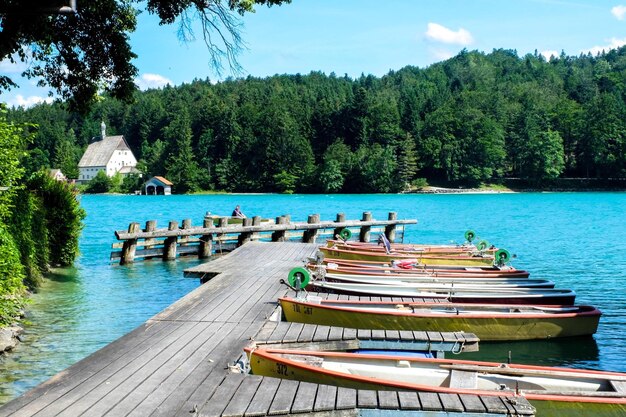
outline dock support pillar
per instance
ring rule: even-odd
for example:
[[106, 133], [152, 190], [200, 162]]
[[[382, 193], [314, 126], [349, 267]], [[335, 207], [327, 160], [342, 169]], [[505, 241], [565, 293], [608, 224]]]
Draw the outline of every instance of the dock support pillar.
[[[337, 213], [336, 218], [336, 223], [341, 223], [345, 222], [345, 213]], [[337, 239], [337, 236], [340, 235], [340, 234], [343, 229], [343, 227], [338, 227], [334, 229], [332, 239]]]
[[[271, 238], [272, 242], [283, 242], [286, 240], [285, 236], [287, 231], [283, 230], [277, 230], [272, 233]], [[280, 217], [276, 217], [276, 219], [275, 223], [278, 225], [282, 225], [287, 224], [287, 218], [284, 216], [278, 216]]]
[[[304, 231], [303, 234], [303, 242], [306, 243], [315, 243], [318, 232], [318, 229], [314, 228], [313, 229], [309, 229]], [[316, 224], [320, 222], [320, 215], [318, 214], [312, 214], [314, 215], [309, 215], [308, 218], [307, 223], [310, 224]]]
[[[200, 241], [198, 255], [199, 259], [204, 259], [210, 257], [212, 253], [212, 246], [213, 236], [214, 235], [210, 234], [200, 236]], [[208, 228], [213, 226], [213, 222], [211, 218], [205, 218], [203, 222], [203, 228]]]
[[[164, 244], [163, 260], [175, 260], [177, 252], [177, 242], [178, 236], [170, 236], [165, 239]], [[168, 227], [168, 231], [178, 230], [178, 221], [170, 221]]]
[[[251, 232], [243, 232], [239, 234], [237, 246], [240, 246], [250, 241], [253, 233]], [[251, 226], [252, 224], [253, 219], [249, 218], [244, 218], [243, 221], [242, 226], [245, 227]]]
[[[395, 223], [390, 225], [385, 226], [385, 234], [389, 242], [394, 242], [396, 237], [396, 227]], [[388, 216], [388, 220], [392, 221], [397, 220], [397, 213], [395, 212], [389, 212]]]
[[[190, 238], [189, 236], [181, 236], [178, 242], [180, 246], [187, 246]], [[182, 229], [189, 229], [192, 227], [192, 223], [191, 219], [183, 219], [182, 224]]]
[[[371, 226], [361, 226], [359, 237], [359, 241], [364, 242], [370, 242], [371, 228]], [[371, 221], [372, 219], [372, 213], [370, 212], [364, 212], [363, 214], [362, 221]]]
[[[137, 239], [131, 239], [124, 241], [123, 246], [122, 253], [120, 261], [120, 264], [123, 265], [134, 262], [135, 255], [137, 243]], [[139, 224], [140, 223], [134, 222], [129, 225], [128, 232], [131, 233], [136, 233], [140, 231]]]

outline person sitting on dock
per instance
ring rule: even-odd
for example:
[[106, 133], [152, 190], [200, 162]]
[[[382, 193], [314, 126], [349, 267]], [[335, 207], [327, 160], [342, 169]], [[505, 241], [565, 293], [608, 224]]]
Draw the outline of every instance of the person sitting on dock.
[[239, 205], [237, 205], [233, 211], [231, 215], [231, 217], [240, 218], [246, 218], [245, 214], [242, 212]]

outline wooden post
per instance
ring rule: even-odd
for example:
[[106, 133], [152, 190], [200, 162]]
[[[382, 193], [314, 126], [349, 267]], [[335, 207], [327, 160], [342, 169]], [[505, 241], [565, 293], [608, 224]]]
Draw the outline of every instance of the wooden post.
[[[359, 240], [362, 242], [370, 242], [371, 226], [362, 226], [360, 230]], [[372, 216], [371, 212], [364, 212], [363, 214], [362, 221], [370, 221], [372, 220]]]
[[[163, 260], [175, 260], [177, 252], [177, 236], [172, 236], [166, 238], [164, 242]], [[178, 221], [170, 221], [168, 227], [168, 231], [178, 230]]]
[[[227, 227], [228, 225], [228, 217], [220, 217], [218, 223], [218, 227], [223, 228]], [[224, 233], [219, 233], [218, 232], [217, 237], [220, 253], [222, 252], [222, 239], [227, 235]]]
[[[396, 235], [396, 225], [394, 224], [392, 225], [387, 225], [385, 228], [385, 234], [389, 242], [394, 242]], [[388, 220], [397, 220], [397, 213], [395, 212], [389, 212], [388, 216]]]
[[[308, 229], [303, 232], [303, 242], [306, 243], [315, 243], [318, 232], [317, 228], [313, 229]], [[307, 223], [310, 224], [316, 224], [320, 222], [320, 215], [318, 214], [312, 214], [314, 215], [309, 215], [308, 218]]]
[[[271, 236], [272, 243], [273, 242], [283, 242], [286, 240], [285, 237], [286, 231], [284, 230], [278, 230], [274, 232], [273, 232]], [[280, 217], [276, 217], [276, 219], [275, 223], [278, 225], [282, 225], [287, 223], [286, 218], [285, 216], [278, 216]]]
[[[183, 219], [182, 224], [182, 229], [188, 229], [192, 227], [192, 223], [191, 219]], [[189, 236], [181, 236], [179, 240], [180, 247], [181, 246], [187, 246], [190, 238]]]
[[[128, 264], [129, 263], [133, 263], [135, 255], [137, 243], [137, 239], [129, 239], [124, 241], [123, 245], [121, 258], [120, 261], [120, 265]], [[128, 232], [131, 233], [136, 233], [140, 231], [139, 224], [140, 223], [134, 222], [129, 225]]]
[[[239, 234], [237, 246], [240, 246], [250, 241], [251, 239], [252, 233], [250, 232], [242, 232]], [[242, 226], [246, 227], [252, 225], [252, 220], [254, 219], [248, 218], [244, 218], [242, 224]]]
[[[261, 216], [254, 216], [252, 219], [252, 225], [255, 226], [260, 226], [261, 224], [262, 219]], [[260, 238], [260, 234], [255, 232], [251, 234], [250, 239], [251, 240], [259, 240]]]
[[[156, 228], [157, 221], [153, 220], [148, 220], [150, 221], [146, 221], [145, 232], [153, 232]], [[155, 245], [156, 240], [152, 238], [148, 238], [144, 240], [144, 249], [149, 249], [153, 246]]]
[[[212, 253], [212, 248], [213, 234], [207, 234], [200, 237], [200, 241], [198, 255], [199, 259], [204, 259], [210, 257]], [[203, 222], [203, 227], [208, 228], [213, 226], [213, 220], [210, 218], [205, 218]]]
[[[345, 222], [345, 214], [343, 213], [337, 213], [336, 218], [336, 223], [341, 223]], [[332, 239], [336, 239], [336, 236], [340, 234], [343, 229], [343, 227], [338, 227], [334, 229]]]

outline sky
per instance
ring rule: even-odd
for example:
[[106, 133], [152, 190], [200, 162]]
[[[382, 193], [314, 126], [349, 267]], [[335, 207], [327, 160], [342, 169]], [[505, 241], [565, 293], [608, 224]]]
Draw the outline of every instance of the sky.
[[[314, 71], [356, 78], [362, 74], [380, 76], [408, 65], [423, 68], [456, 55], [462, 49], [490, 52], [499, 48], [516, 50], [520, 56], [537, 51], [547, 57], [564, 52], [569, 55], [606, 50], [626, 45], [626, 0], [388, 0], [292, 0], [291, 4], [270, 8], [258, 6], [256, 13], [246, 14], [241, 20], [241, 33], [247, 48], [238, 56], [244, 76], [266, 77], [278, 74], [307, 74]], [[197, 79], [209, 79], [216, 82], [234, 75], [226, 71], [221, 77], [210, 68], [208, 51], [198, 31], [198, 40], [184, 43], [177, 38], [177, 25], [159, 26], [155, 17], [143, 12], [139, 17], [137, 31], [131, 35], [131, 47], [138, 56], [133, 62], [138, 69], [136, 83], [141, 89], [160, 88], [168, 84], [177, 85]], [[20, 88], [0, 94], [0, 100], [12, 106], [19, 105], [28, 106], [47, 99], [48, 90], [36, 87], [36, 81], [19, 78], [20, 67], [5, 61], [0, 62], [0, 73], [14, 77]]]

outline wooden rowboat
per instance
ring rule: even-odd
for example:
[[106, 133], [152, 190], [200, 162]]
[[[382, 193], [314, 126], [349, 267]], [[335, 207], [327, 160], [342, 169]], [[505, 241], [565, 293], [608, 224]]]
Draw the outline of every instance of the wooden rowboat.
[[359, 389], [411, 391], [489, 396], [524, 397], [536, 408], [536, 415], [542, 417], [572, 416], [619, 417], [626, 415], [626, 374], [600, 371], [474, 361], [408, 357], [404, 356], [334, 352], [321, 352], [301, 350], [259, 349], [245, 348], [253, 374]]
[[474, 253], [488, 253], [493, 255], [498, 248], [492, 247], [478, 248], [474, 245], [431, 245], [401, 244], [391, 243], [387, 248], [382, 245], [373, 243], [365, 242], [334, 240], [327, 240], [327, 248], [339, 248], [348, 250], [369, 251], [377, 253], [390, 253], [421, 254], [432, 255], [455, 254], [466, 254], [470, 255]]
[[494, 262], [494, 256], [490, 255], [480, 255], [472, 256], [464, 254], [434, 255], [419, 254], [393, 253], [376, 252], [357, 250], [352, 250], [337, 248], [320, 247], [319, 250], [327, 257], [342, 259], [353, 260], [381, 261], [390, 262], [394, 260], [405, 260], [410, 259], [425, 265], [446, 265], [469, 266], [491, 266]]
[[335, 273], [360, 273], [367, 274], [372, 273], [377, 274], [382, 272], [393, 274], [416, 274], [434, 276], [457, 276], [494, 277], [499, 278], [508, 277], [527, 278], [530, 274], [524, 270], [519, 270], [509, 266], [500, 267], [492, 266], [483, 266], [475, 267], [457, 266], [419, 265], [417, 261], [413, 262], [409, 260], [400, 263], [394, 262], [344, 260], [333, 258], [326, 258], [323, 264], [309, 264], [311, 269], [318, 268], [322, 268]]
[[414, 285], [424, 288], [485, 288], [489, 287], [494, 288], [554, 288], [555, 284], [553, 281], [541, 279], [515, 278], [486, 278], [460, 277], [436, 277], [395, 274], [339, 274], [327, 272], [323, 276], [323, 280], [334, 282], [348, 282], [387, 285]]
[[368, 284], [342, 282], [312, 281], [309, 285], [312, 291], [325, 292], [340, 294], [363, 295], [393, 297], [416, 297], [444, 299], [450, 302], [500, 304], [564, 305], [573, 305], [576, 295], [573, 290], [565, 289], [535, 289], [513, 288], [491, 289], [487, 288], [473, 289], [444, 289], [440, 290], [419, 288], [418, 286], [403, 285], [403, 286]]
[[476, 334], [481, 341], [502, 341], [544, 339], [559, 337], [586, 336], [596, 332], [601, 314], [599, 310], [591, 306], [535, 306], [480, 304], [384, 302], [369, 301], [303, 300], [285, 297], [279, 299], [286, 321], [341, 327], [364, 329], [428, 331], [462, 331]]

